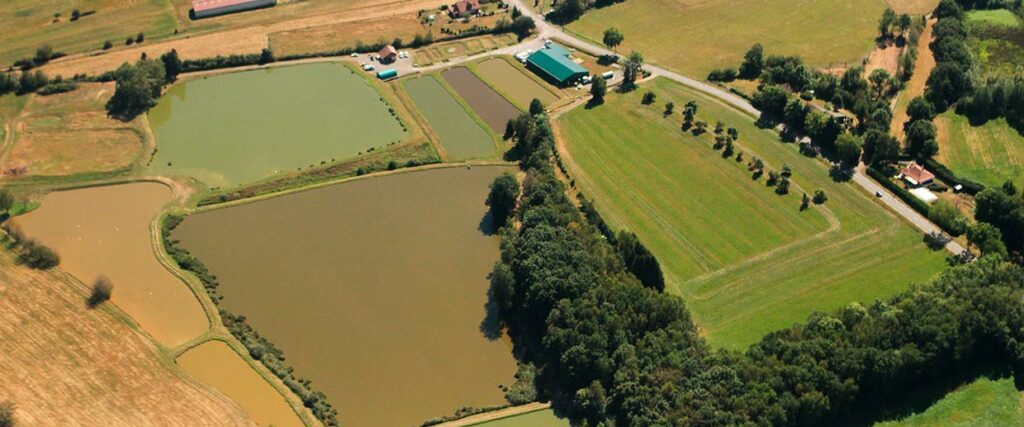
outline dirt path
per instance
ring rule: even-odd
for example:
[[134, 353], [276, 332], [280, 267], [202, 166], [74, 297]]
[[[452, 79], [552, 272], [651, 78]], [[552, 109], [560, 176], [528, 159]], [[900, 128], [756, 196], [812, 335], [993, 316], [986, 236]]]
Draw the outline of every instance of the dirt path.
[[470, 426], [522, 414], [529, 413], [550, 408], [550, 403], [541, 403], [535, 402], [527, 404], [471, 416], [437, 425], [439, 427], [463, 427]]
[[927, 20], [926, 26], [919, 38], [917, 49], [917, 56], [913, 73], [904, 90], [897, 95], [890, 131], [892, 135], [902, 140], [904, 123], [908, 120], [907, 109], [910, 100], [924, 93], [928, 77], [936, 64], [929, 45], [932, 40], [932, 31], [935, 20]]

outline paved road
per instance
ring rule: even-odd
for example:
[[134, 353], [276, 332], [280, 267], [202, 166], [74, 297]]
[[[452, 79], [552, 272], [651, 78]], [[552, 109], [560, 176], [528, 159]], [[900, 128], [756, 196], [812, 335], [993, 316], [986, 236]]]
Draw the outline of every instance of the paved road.
[[[863, 174], [862, 168], [856, 168], [852, 180], [871, 195], [878, 193], [882, 194], [880, 201], [924, 233], [942, 232], [937, 226], [908, 206], [901, 200], [890, 193], [873, 180]], [[651, 65], [645, 65], [644, 69], [654, 75], [664, 77], [717, 98], [755, 117], [760, 117], [760, 111], [751, 105], [746, 99], [712, 85], [684, 76], [675, 72]], [[526, 15], [534, 18], [541, 38], [551, 38], [575, 48], [599, 55], [612, 54], [612, 51], [580, 39], [566, 32], [561, 28], [546, 21], [538, 14], [524, 4], [522, 0], [509, 0], [515, 5]], [[963, 247], [953, 240], [946, 245], [947, 250], [955, 255], [964, 251]]]

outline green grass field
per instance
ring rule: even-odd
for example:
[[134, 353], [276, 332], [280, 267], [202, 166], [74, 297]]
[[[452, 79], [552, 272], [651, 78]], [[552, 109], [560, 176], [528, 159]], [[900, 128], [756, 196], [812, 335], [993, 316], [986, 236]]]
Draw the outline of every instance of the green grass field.
[[928, 426], [932, 427], [1003, 426], [1024, 426], [1024, 412], [1021, 407], [1021, 395], [1016, 389], [1012, 378], [1007, 378], [995, 380], [983, 377], [950, 393], [923, 412], [901, 420], [878, 423], [875, 427], [897, 427]]
[[[907, 288], [910, 283], [928, 281], [944, 267], [944, 253], [925, 250], [919, 234], [851, 185], [832, 182], [824, 163], [800, 155], [794, 145], [782, 145], [774, 133], [754, 127], [753, 119], [715, 100], [660, 78], [627, 95], [611, 95], [603, 106], [571, 111], [555, 122], [568, 148], [567, 162], [580, 189], [595, 201], [598, 209], [613, 228], [634, 230], [662, 263], [670, 291], [683, 296], [710, 344], [741, 349], [771, 331], [801, 322], [812, 312], [832, 310], [856, 301], [873, 301]], [[692, 99], [699, 103], [698, 119], [714, 123], [717, 119], [740, 130], [739, 146], [746, 160], [758, 155], [772, 170], [791, 165], [797, 187], [787, 196], [778, 197], [761, 180], [754, 182], [745, 168], [713, 151], [711, 136], [696, 138], [680, 130], [681, 114], [662, 118], [663, 104], [669, 99], [679, 106]], [[827, 204], [799, 213], [800, 188], [809, 192], [822, 188], [829, 196]], [[641, 106], [641, 94], [649, 89], [657, 94], [657, 104]]]
[[935, 122], [938, 129], [938, 140], [940, 145], [939, 160], [956, 173], [989, 186], [997, 186], [1009, 179], [1020, 185], [1024, 184], [1024, 136], [1008, 125], [1005, 119], [992, 120], [980, 126], [971, 126], [967, 118], [948, 111], [937, 118]]
[[997, 25], [1006, 26], [1016, 26], [1021, 24], [1020, 20], [1012, 11], [1005, 9], [994, 9], [992, 10], [972, 10], [967, 13], [967, 23], [973, 23], [980, 22]]
[[473, 424], [473, 427], [566, 427], [570, 425], [568, 420], [557, 418], [551, 409], [546, 409], [498, 419], [477, 424]]
[[603, 32], [610, 26], [618, 27], [626, 37], [619, 52], [640, 51], [650, 61], [702, 79], [713, 68], [738, 66], [744, 53], [754, 43], [762, 43], [768, 53], [800, 55], [807, 63], [818, 66], [856, 64], [872, 50], [878, 20], [887, 3], [881, 0], [647, 0], [621, 3], [587, 12], [580, 20], [568, 26], [570, 30], [600, 44]]
[[[142, 32], [149, 38], [171, 34], [178, 25], [174, 9], [169, 0], [142, 0], [134, 1], [114, 0], [7, 0], [0, 3], [0, 28], [4, 29], [0, 34], [0, 64], [9, 64], [17, 59], [33, 56], [36, 49], [46, 43], [55, 50], [69, 54], [101, 48], [106, 39], [117, 45], [123, 44], [126, 38]], [[95, 10], [94, 14], [82, 17], [76, 21], [69, 21], [74, 8], [83, 12]], [[58, 18], [54, 17], [55, 12], [62, 15]]]

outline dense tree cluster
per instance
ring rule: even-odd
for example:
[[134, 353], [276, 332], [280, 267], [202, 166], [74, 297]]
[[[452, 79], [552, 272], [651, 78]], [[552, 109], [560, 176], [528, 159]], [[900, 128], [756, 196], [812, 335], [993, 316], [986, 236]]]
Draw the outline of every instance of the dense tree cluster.
[[938, 20], [933, 29], [934, 40], [929, 44], [937, 64], [928, 78], [925, 97], [933, 106], [937, 112], [942, 112], [973, 90], [973, 82], [970, 74], [973, 63], [971, 55], [966, 43], [967, 31], [963, 20], [965, 11], [953, 0], [941, 0], [934, 13]]
[[825, 425], [865, 412], [872, 413], [904, 403], [909, 392], [931, 384], [949, 385], [948, 378], [963, 380], [975, 367], [996, 365], [1015, 370], [1024, 369], [1024, 278], [1021, 268], [992, 257], [954, 268], [933, 283], [869, 305], [854, 304], [831, 314], [813, 314], [806, 323], [768, 335], [744, 353], [710, 349], [699, 335], [681, 299], [642, 284], [620, 254], [633, 238], [625, 235], [607, 238], [612, 232], [585, 198], [579, 211], [571, 202], [553, 172], [554, 148], [546, 118], [542, 114], [514, 132], [518, 157], [527, 176], [516, 213], [520, 226], [503, 231], [502, 256], [491, 273], [491, 295], [523, 359], [535, 366], [538, 398], [552, 401], [557, 412], [587, 425], [643, 426], [658, 425]]
[[164, 62], [142, 58], [134, 64], [124, 64], [114, 72], [116, 81], [115, 93], [105, 106], [110, 116], [124, 120], [130, 120], [155, 106], [160, 95], [163, 87], [168, 81]]
[[999, 188], [989, 188], [977, 194], [975, 198], [975, 219], [979, 222], [989, 223], [1000, 231], [1007, 250], [1019, 254], [1024, 252], [1024, 195], [1013, 183], [1009, 181]]

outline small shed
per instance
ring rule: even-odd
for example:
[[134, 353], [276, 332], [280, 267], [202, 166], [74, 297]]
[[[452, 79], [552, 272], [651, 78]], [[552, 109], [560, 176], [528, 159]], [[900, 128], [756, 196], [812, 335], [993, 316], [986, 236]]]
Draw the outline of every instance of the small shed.
[[914, 162], [912, 162], [900, 172], [901, 178], [911, 185], [916, 187], [930, 184], [934, 179], [934, 175], [923, 167]]
[[398, 53], [396, 49], [391, 45], [387, 45], [378, 52], [379, 61], [383, 64], [394, 62], [398, 57]]
[[386, 70], [382, 70], [377, 73], [377, 77], [382, 80], [386, 80], [396, 78], [398, 74], [396, 69], [388, 69]]

